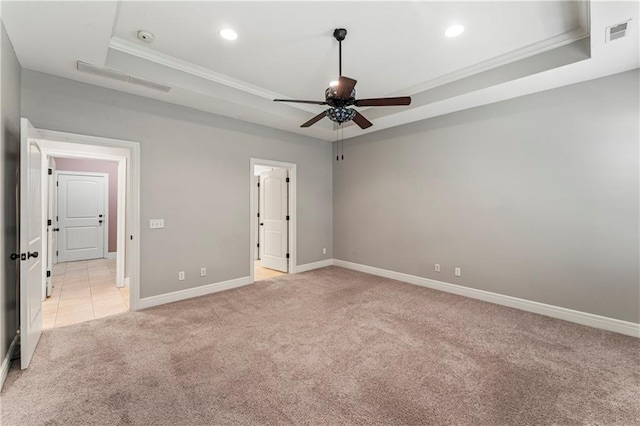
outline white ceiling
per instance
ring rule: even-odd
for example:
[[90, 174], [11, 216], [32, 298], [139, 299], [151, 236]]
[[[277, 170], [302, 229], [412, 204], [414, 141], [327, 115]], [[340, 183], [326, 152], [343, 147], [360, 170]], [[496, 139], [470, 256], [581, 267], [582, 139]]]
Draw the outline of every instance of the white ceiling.
[[[587, 1], [489, 2], [408, 2], [132, 2], [11, 2], [2, 0], [2, 19], [23, 67], [113, 89], [157, 99], [330, 141], [336, 140], [333, 125], [327, 118], [304, 130], [298, 126], [323, 110], [321, 106], [272, 103], [273, 97], [322, 100], [329, 81], [338, 78], [338, 44], [332, 36], [333, 28], [346, 27], [349, 33], [343, 44], [343, 75], [357, 79], [358, 98], [412, 95], [412, 106], [360, 109], [375, 125], [365, 131], [351, 124], [343, 130], [346, 138], [500, 100], [639, 68], [638, 2]], [[107, 67], [170, 86], [171, 90], [166, 93], [77, 71], [76, 61]], [[604, 44], [605, 27], [632, 19], [626, 38]], [[454, 23], [465, 25], [465, 33], [455, 38], [444, 37], [445, 28]], [[226, 26], [237, 30], [239, 38], [232, 42], [224, 40], [217, 33]], [[151, 45], [138, 40], [135, 34], [143, 28], [156, 36]]]

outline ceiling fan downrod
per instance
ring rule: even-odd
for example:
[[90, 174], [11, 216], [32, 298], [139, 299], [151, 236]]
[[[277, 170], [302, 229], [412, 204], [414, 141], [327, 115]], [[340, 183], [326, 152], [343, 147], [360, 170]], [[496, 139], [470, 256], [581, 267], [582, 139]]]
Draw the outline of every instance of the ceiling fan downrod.
[[339, 42], [339, 76], [342, 76], [342, 54], [341, 45], [342, 41], [346, 38], [347, 32], [347, 30], [343, 28], [337, 28], [336, 30], [335, 28], [333, 35], [335, 39]]

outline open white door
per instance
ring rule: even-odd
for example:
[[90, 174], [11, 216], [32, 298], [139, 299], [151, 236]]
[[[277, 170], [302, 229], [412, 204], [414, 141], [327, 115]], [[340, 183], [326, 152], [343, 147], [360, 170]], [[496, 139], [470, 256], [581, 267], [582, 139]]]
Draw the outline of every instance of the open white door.
[[42, 332], [42, 293], [44, 277], [42, 265], [43, 229], [42, 200], [41, 196], [42, 174], [41, 150], [38, 142], [36, 130], [26, 118], [21, 118], [20, 191], [20, 250], [21, 254], [20, 271], [20, 317], [21, 369], [28, 367]]
[[261, 174], [260, 180], [260, 260], [263, 267], [288, 273], [288, 203], [287, 170], [278, 168]]
[[104, 258], [104, 241], [106, 225], [106, 177], [95, 174], [87, 174], [71, 172], [58, 172], [58, 198], [57, 202], [58, 212], [58, 226], [59, 230], [58, 241], [58, 262], [76, 261], [100, 258]]

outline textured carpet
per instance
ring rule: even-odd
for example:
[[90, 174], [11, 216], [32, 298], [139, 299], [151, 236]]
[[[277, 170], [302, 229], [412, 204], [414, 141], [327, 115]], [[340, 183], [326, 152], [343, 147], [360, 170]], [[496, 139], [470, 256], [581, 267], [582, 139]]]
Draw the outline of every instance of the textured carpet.
[[629, 337], [331, 266], [304, 274], [292, 275], [225, 292], [137, 312], [133, 312], [44, 332], [30, 368], [24, 372], [12, 367], [1, 396], [2, 425], [119, 425], [298, 424], [321, 425], [350, 424], [516, 424], [640, 424], [640, 339]]

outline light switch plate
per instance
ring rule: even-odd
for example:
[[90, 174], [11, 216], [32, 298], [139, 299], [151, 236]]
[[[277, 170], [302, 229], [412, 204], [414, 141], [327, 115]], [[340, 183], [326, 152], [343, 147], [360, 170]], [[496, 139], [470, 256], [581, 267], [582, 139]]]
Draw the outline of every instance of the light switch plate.
[[157, 229], [164, 228], [164, 219], [151, 219], [149, 222], [149, 228], [152, 229]]

